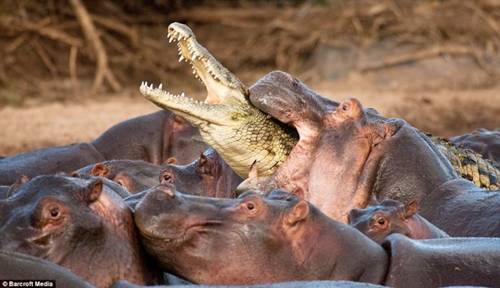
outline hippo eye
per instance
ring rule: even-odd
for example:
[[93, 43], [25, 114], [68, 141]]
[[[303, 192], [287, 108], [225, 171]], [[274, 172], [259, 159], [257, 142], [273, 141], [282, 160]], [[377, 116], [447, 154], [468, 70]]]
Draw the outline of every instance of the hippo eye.
[[161, 176], [160, 183], [168, 183], [173, 184], [174, 180], [174, 178], [172, 174], [168, 173], [165, 173]]
[[380, 226], [384, 226], [386, 223], [385, 219], [381, 217], [380, 217], [376, 220], [377, 222]]
[[255, 204], [250, 202], [246, 204], [247, 209], [250, 210], [254, 210], [255, 208]]
[[55, 219], [59, 217], [60, 215], [60, 211], [59, 207], [54, 207], [49, 210], [49, 212], [51, 217]]

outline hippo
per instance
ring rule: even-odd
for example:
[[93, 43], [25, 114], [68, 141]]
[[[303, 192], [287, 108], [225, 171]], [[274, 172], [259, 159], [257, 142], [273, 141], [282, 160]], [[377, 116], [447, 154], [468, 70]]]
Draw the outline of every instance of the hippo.
[[85, 280], [99, 287], [106, 287], [118, 280], [123, 279], [138, 284], [155, 284], [159, 278], [158, 270], [150, 266], [138, 240], [131, 212], [120, 196], [102, 182], [100, 178], [82, 179], [59, 175], [46, 175], [36, 177], [22, 185], [6, 199], [0, 200], [0, 235], [0, 249], [27, 254], [47, 260], [66, 268]]
[[500, 211], [500, 193], [492, 191], [485, 191], [475, 186], [466, 180], [460, 179], [455, 179], [446, 182], [436, 188], [425, 197], [420, 204], [420, 214], [432, 223], [450, 235], [457, 237], [471, 236], [478, 237], [500, 237], [500, 223], [499, 219]]
[[0, 200], [8, 198], [10, 195], [22, 185], [29, 181], [29, 178], [25, 175], [23, 175], [17, 179], [12, 185], [6, 185], [0, 186]]
[[69, 173], [88, 165], [106, 160], [121, 159], [141, 160], [159, 165], [174, 156], [179, 164], [187, 164], [197, 158], [199, 154], [206, 149], [207, 145], [200, 140], [198, 130], [181, 118], [165, 110], [134, 118], [117, 124], [111, 127], [95, 140], [90, 143], [82, 143], [41, 149], [0, 159], [0, 185], [9, 185], [13, 183], [22, 175], [30, 177], [61, 172]]
[[0, 159], [0, 185], [12, 185], [20, 176], [25, 175], [31, 178], [38, 175], [49, 174], [53, 174], [59, 172], [69, 172], [89, 164], [106, 160], [95, 148], [92, 144], [86, 143], [80, 143], [65, 146], [53, 147], [22, 153], [17, 155]]
[[[17, 280], [37, 280], [50, 279], [51, 281], [55, 281], [56, 286], [61, 287], [88, 288], [92, 288], [94, 286], [80, 278], [67, 269], [64, 268], [53, 263], [39, 258], [16, 252], [0, 250], [0, 279]], [[4, 284], [3, 287], [7, 287]]]
[[[154, 286], [154, 288], [223, 288], [369, 288], [386, 287], [384, 286], [366, 283], [349, 281], [326, 281], [298, 281], [275, 283], [274, 284], [252, 285], [194, 285]], [[147, 286], [142, 286], [133, 284], [126, 281], [118, 281], [111, 286], [111, 288], [142, 288]]]
[[417, 201], [413, 201], [405, 207], [401, 202], [388, 199], [377, 205], [371, 205], [364, 209], [356, 209], [351, 210], [348, 216], [348, 224], [359, 230], [376, 242], [381, 244], [388, 235], [395, 233], [399, 233], [413, 239], [423, 239], [446, 238], [450, 236], [435, 226], [417, 213], [418, 209]]
[[196, 159], [199, 154], [207, 148], [207, 145], [201, 141], [198, 130], [192, 126], [182, 118], [167, 111], [158, 111], [153, 113], [141, 116], [116, 124], [105, 132], [92, 143], [103, 156], [107, 160], [121, 159], [142, 160], [159, 165], [174, 156], [178, 163], [186, 164]]
[[195, 195], [211, 197], [232, 198], [236, 196], [235, 192], [236, 187], [244, 180], [232, 170], [213, 148], [209, 148], [201, 154], [199, 158], [187, 165], [169, 164], [165, 165], [159, 180], [168, 183], [175, 184], [176, 188], [187, 193]]
[[164, 181], [175, 184], [182, 191], [186, 191], [190, 194], [215, 197], [234, 197], [233, 191], [242, 180], [224, 161], [215, 150], [209, 148], [200, 154], [199, 158], [186, 165], [178, 165], [172, 160], [162, 165], [157, 165], [147, 162], [139, 160], [112, 160], [89, 165], [78, 170], [73, 174], [81, 176], [88, 175], [105, 177], [119, 184], [127, 189], [130, 193], [134, 194], [148, 189], [157, 185], [160, 181]]
[[8, 197], [8, 193], [10, 188], [10, 186], [5, 185], [1, 185], [0, 188], [0, 199], [3, 199]]
[[411, 288], [457, 286], [465, 286], [498, 287], [500, 282], [500, 276], [498, 263], [500, 263], [500, 238], [449, 238], [418, 240], [411, 239], [401, 234], [396, 233], [388, 236], [382, 245], [388, 252], [391, 257], [390, 265], [386, 280], [384, 284], [391, 287], [402, 287]]
[[482, 155], [485, 159], [489, 159], [496, 167], [500, 167], [500, 129], [489, 130], [482, 128], [467, 134], [451, 137], [450, 140], [455, 144], [461, 147], [470, 149]]
[[249, 190], [236, 199], [211, 198], [178, 193], [172, 185], [161, 184], [149, 192], [135, 205], [135, 220], [144, 245], [164, 269], [195, 283], [227, 285], [234, 284], [246, 285], [292, 281], [331, 280], [346, 280], [401, 287], [406, 283], [412, 287], [439, 287], [452, 285], [493, 286], [500, 284], [500, 276], [497, 272], [500, 259], [500, 238], [448, 238], [415, 240], [398, 233], [390, 234], [381, 246], [350, 226], [329, 218], [313, 205], [295, 195], [279, 190], [263, 195]]
[[283, 72], [272, 72], [255, 83], [249, 97], [253, 104], [282, 123], [296, 128], [299, 135], [299, 140], [288, 157], [271, 178], [274, 184], [268, 187], [287, 190], [296, 194], [311, 202], [327, 215], [346, 224], [349, 211], [354, 208], [364, 208], [375, 200], [394, 199], [406, 204], [414, 200], [420, 201], [425, 195], [444, 182], [458, 177], [450, 163], [425, 134], [413, 127], [403, 120], [381, 117], [374, 109], [363, 109], [361, 103], [355, 99], [350, 99], [340, 104], [320, 96], [308, 88], [297, 79]]
[[139, 160], [111, 160], [97, 163], [86, 166], [72, 173], [77, 177], [94, 176], [103, 177], [113, 181], [126, 189], [129, 193], [134, 194], [145, 190], [158, 184], [160, 175], [163, 168], [162, 166]]
[[382, 247], [355, 229], [341, 223], [333, 221], [309, 203], [291, 194], [286, 198], [260, 195], [254, 192], [246, 192], [236, 199], [202, 197], [176, 192], [175, 187], [168, 184], [160, 184], [144, 196], [135, 207], [135, 221], [147, 251], [154, 256], [162, 268], [189, 281], [200, 284], [257, 284], [303, 280], [348, 280], [372, 283], [379, 283], [383, 281], [388, 263], [388, 258]]

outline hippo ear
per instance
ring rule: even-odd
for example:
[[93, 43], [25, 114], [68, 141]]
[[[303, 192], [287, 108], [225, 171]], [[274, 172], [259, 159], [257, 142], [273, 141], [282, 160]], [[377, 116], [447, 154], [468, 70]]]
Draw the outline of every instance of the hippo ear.
[[202, 175], [208, 175], [215, 176], [216, 174], [216, 164], [214, 159], [204, 154], [201, 154], [199, 160], [198, 166], [196, 169], [197, 173], [201, 174]]
[[86, 193], [86, 199], [88, 203], [92, 203], [96, 201], [100, 196], [102, 192], [103, 186], [102, 180], [98, 178], [94, 180], [87, 186]]
[[254, 160], [254, 161], [251, 166], [250, 169], [249, 173], [248, 178], [253, 179], [259, 178], [258, 177], [257, 160]]
[[177, 164], [177, 159], [174, 157], [170, 157], [164, 161], [163, 164], [171, 165], [172, 164]]
[[299, 222], [304, 220], [305, 219], [306, 219], [309, 214], [310, 209], [309, 208], [309, 203], [304, 200], [300, 200], [291, 210], [291, 211], [286, 217], [286, 222], [289, 226], [293, 226]]
[[13, 195], [21, 186], [29, 181], [29, 177], [25, 175], [22, 175], [17, 179], [15, 183], [12, 184], [9, 188], [7, 192], [7, 197], [9, 197]]
[[110, 171], [108, 167], [103, 163], [96, 163], [91, 170], [91, 175], [95, 176], [99, 176], [106, 177], [109, 173]]
[[348, 224], [350, 224], [361, 215], [363, 211], [362, 209], [354, 208], [352, 209], [351, 209], [347, 216]]
[[407, 204], [405, 208], [405, 214], [406, 218], [410, 217], [417, 213], [419, 209], [419, 206], [417, 200], [413, 200]]
[[351, 98], [339, 104], [336, 110], [337, 113], [347, 116], [349, 118], [355, 119], [359, 119], [363, 117], [364, 116], [364, 112], [363, 108], [361, 104], [358, 99], [353, 98]]

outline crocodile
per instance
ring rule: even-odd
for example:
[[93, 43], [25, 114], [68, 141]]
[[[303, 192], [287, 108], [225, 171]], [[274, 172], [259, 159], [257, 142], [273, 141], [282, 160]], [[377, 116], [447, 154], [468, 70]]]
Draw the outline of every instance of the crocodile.
[[[234, 170], [240, 177], [247, 178], [251, 166], [255, 163], [258, 176], [271, 176], [285, 160], [298, 140], [297, 131], [262, 112], [252, 104], [249, 98], [250, 90], [233, 74], [210, 54], [206, 48], [199, 44], [192, 30], [186, 25], [176, 22], [169, 25], [167, 37], [170, 43], [176, 41], [179, 54], [179, 61], [184, 61], [191, 64], [194, 76], [204, 84], [207, 90], [207, 98], [203, 101], [198, 101], [182, 94], [173, 94], [164, 90], [162, 83], [156, 87], [146, 82], [141, 83], [140, 91], [145, 97], [159, 107], [169, 110], [183, 117], [199, 129], [203, 140], [213, 147]], [[464, 178], [471, 180], [477, 186], [492, 190], [498, 189], [498, 179], [500, 175], [500, 171], [489, 162], [483, 159], [479, 154], [456, 147], [452, 143], [436, 137], [430, 137], [431, 140], [450, 161], [457, 174]]]
[[274, 171], [286, 158], [299, 139], [291, 129], [282, 125], [253, 106], [248, 99], [249, 90], [239, 79], [221, 64], [202, 46], [198, 43], [194, 34], [188, 26], [178, 23], [171, 23], [168, 28], [168, 34], [169, 42], [176, 40], [180, 56], [179, 61], [187, 61], [192, 65], [193, 73], [196, 78], [200, 79], [207, 89], [207, 96], [204, 102], [198, 101], [180, 94], [176, 95], [163, 90], [161, 83], [157, 88], [144, 81], [140, 87], [140, 92], [149, 100], [160, 107], [171, 111], [183, 117], [199, 129], [203, 140], [217, 151], [239, 176], [246, 178], [251, 165], [256, 162], [259, 174], [264, 176], [271, 175]]

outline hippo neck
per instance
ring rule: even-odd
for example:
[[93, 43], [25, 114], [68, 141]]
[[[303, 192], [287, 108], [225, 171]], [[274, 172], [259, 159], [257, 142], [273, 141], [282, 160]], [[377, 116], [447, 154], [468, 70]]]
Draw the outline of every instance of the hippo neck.
[[[379, 202], [388, 199], [393, 199], [398, 200], [406, 204], [413, 200], [419, 201], [441, 184], [457, 177], [450, 163], [445, 157], [434, 145], [429, 138], [415, 128], [405, 124], [400, 128], [398, 133], [391, 138], [387, 139], [382, 148], [376, 149], [371, 153], [380, 158], [377, 168], [377, 173], [374, 184], [371, 189], [371, 194], [375, 196]], [[409, 146], [412, 150], [407, 150]]]
[[109, 227], [108, 224], [104, 224], [104, 235], [91, 239], [86, 239], [82, 241], [77, 241], [73, 250], [75, 253], [70, 253], [66, 255], [56, 263], [69, 269], [76, 274], [100, 287], [108, 287], [117, 280], [124, 279], [134, 283], [143, 285], [156, 283], [156, 276], [153, 269], [148, 269], [147, 265], [144, 259], [145, 256], [135, 234], [135, 227], [128, 231], [117, 231], [116, 227]]
[[[323, 136], [315, 154], [315, 159], [321, 159], [321, 161], [314, 161], [311, 167], [309, 177], [310, 179], [308, 184], [309, 190], [305, 197], [330, 217], [340, 222], [347, 223], [347, 215], [351, 209], [358, 208], [363, 208], [367, 205], [369, 198], [369, 191], [370, 185], [375, 174], [372, 167], [374, 163], [370, 158], [368, 142], [364, 142], [357, 144], [348, 145], [344, 143], [338, 145], [332, 148], [330, 137], [337, 137], [336, 132], [331, 136], [327, 134]], [[363, 147], [366, 149], [361, 149], [357, 147]]]
[[407, 219], [408, 226], [409, 230], [409, 235], [406, 235], [413, 239], [424, 239], [441, 238], [446, 236], [447, 234], [432, 224], [424, 218], [418, 214], [414, 214], [413, 216]]
[[[378, 284], [384, 279], [386, 271], [387, 255], [384, 251], [381, 246], [377, 244], [361, 233], [345, 224], [336, 221], [329, 218], [321, 212], [317, 211], [312, 211], [311, 216], [307, 220], [309, 223], [302, 224], [304, 228], [301, 234], [300, 241], [295, 246], [301, 248], [299, 257], [295, 256], [296, 259], [305, 259], [301, 263], [302, 269], [309, 275], [314, 275], [315, 279], [327, 279], [360, 281]], [[353, 257], [352, 251], [359, 251], [359, 257]], [[320, 247], [333, 247], [327, 252]]]

